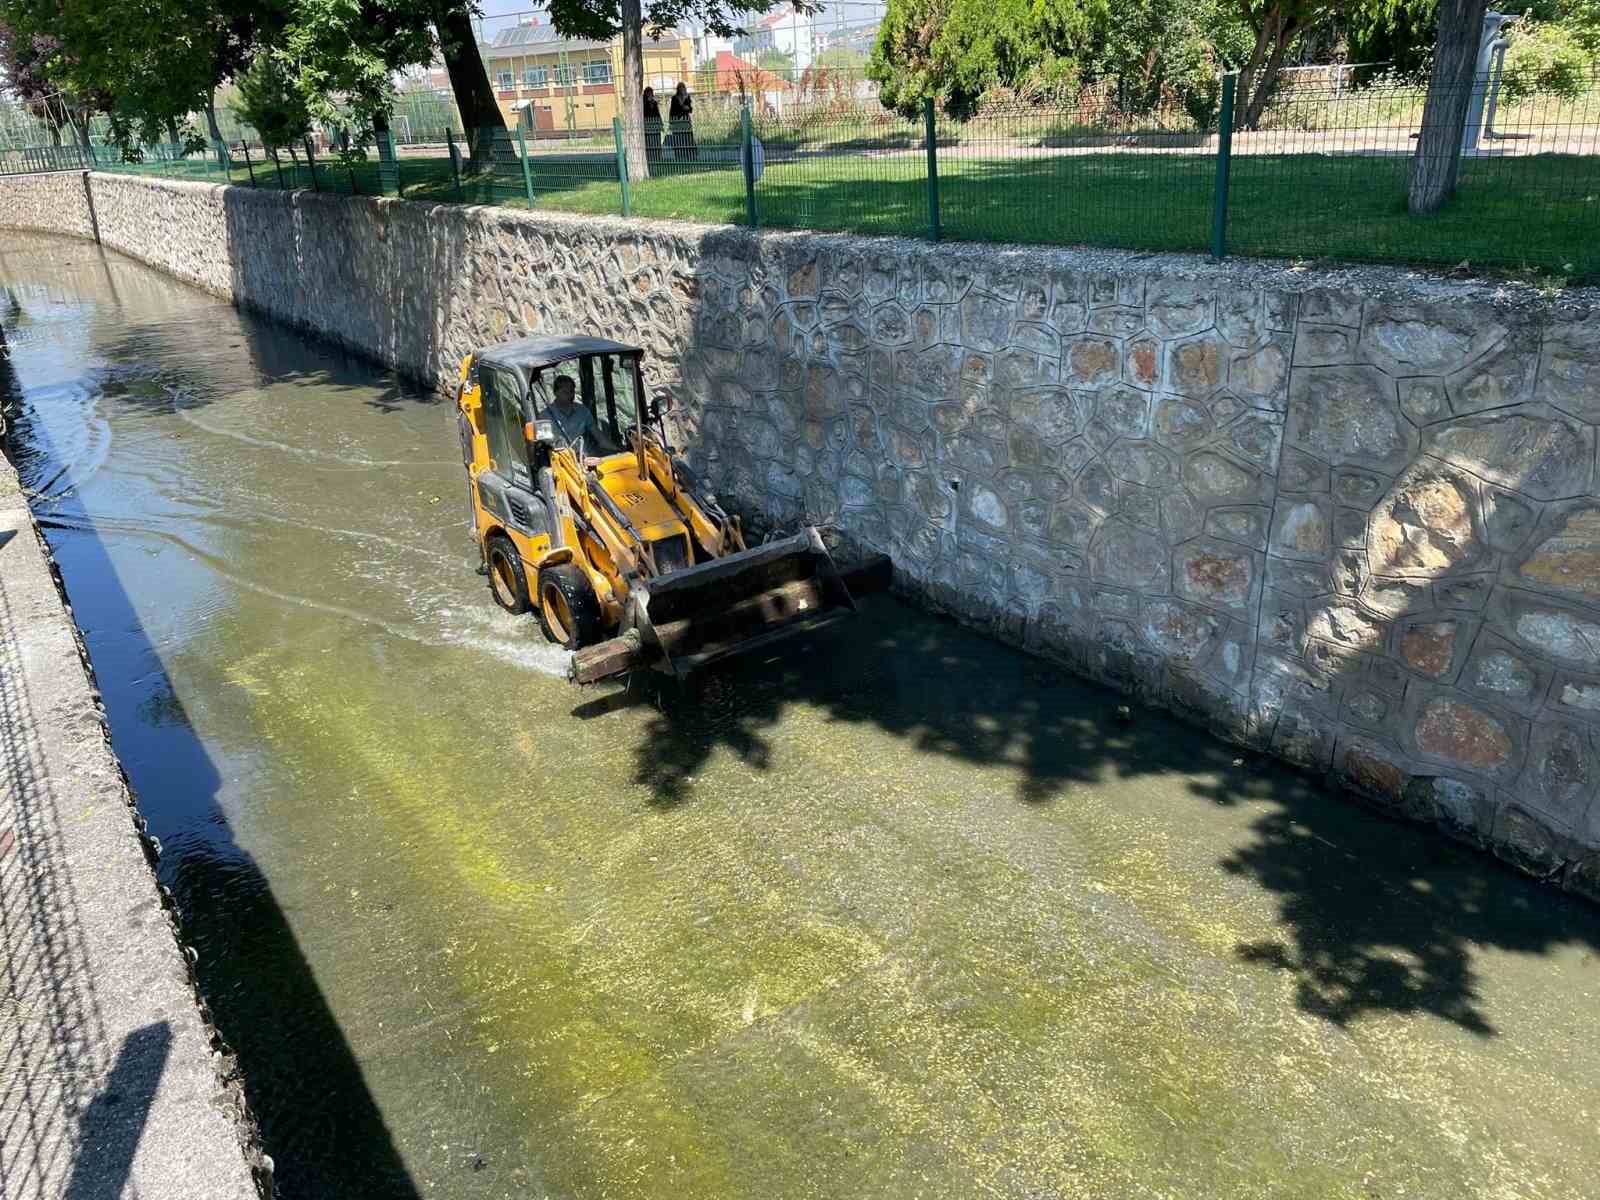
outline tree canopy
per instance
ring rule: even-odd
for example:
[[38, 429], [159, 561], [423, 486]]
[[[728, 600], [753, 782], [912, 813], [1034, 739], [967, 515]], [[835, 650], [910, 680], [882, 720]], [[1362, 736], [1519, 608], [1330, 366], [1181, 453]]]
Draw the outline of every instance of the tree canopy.
[[1131, 104], [1148, 104], [1167, 94], [1202, 115], [1215, 103], [1217, 70], [1243, 62], [1251, 43], [1237, 0], [1128, 0], [1113, 7], [1108, 0], [891, 0], [867, 67], [867, 75], [879, 82], [884, 104], [910, 115], [931, 97], [956, 116], [970, 113], [984, 93], [1002, 90], [1027, 95], [1072, 92], [1095, 80], [1115, 78], [1120, 95]]

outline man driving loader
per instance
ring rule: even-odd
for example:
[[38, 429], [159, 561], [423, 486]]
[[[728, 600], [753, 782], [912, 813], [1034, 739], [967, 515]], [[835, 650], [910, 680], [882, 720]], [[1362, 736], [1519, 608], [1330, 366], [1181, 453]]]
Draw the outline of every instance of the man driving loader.
[[554, 402], [549, 412], [557, 430], [568, 446], [576, 449], [581, 443], [587, 456], [592, 459], [597, 455], [612, 453], [615, 448], [608, 446], [589, 408], [577, 402], [577, 382], [569, 375], [558, 375], [554, 382]]

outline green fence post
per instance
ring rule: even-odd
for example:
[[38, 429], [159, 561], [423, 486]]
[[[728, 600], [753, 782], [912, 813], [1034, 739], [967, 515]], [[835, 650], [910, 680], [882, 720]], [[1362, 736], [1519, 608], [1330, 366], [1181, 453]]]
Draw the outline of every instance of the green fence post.
[[741, 155], [746, 197], [747, 222], [752, 229], [757, 228], [758, 220], [755, 185], [752, 120], [749, 103], [747, 100], [741, 108]]
[[392, 136], [392, 130], [376, 131], [375, 136], [379, 158], [380, 193], [385, 195], [394, 194], [401, 195], [401, 182], [399, 176], [398, 154]]
[[256, 178], [254, 174], [253, 165], [250, 155], [247, 137], [241, 135], [241, 145], [251, 185], [253, 188], [258, 186]]
[[398, 198], [404, 199], [404, 188], [402, 167], [397, 144], [395, 143], [392, 130], [388, 130], [384, 135], [388, 143], [393, 164], [395, 187], [395, 192]]
[[1212, 257], [1221, 261], [1226, 255], [1226, 234], [1231, 154], [1231, 137], [1235, 98], [1236, 74], [1228, 73], [1223, 76], [1219, 116], [1218, 144], [1211, 242]]
[[620, 117], [614, 117], [612, 121], [615, 146], [616, 161], [621, 193], [622, 215], [626, 218], [631, 217], [631, 208], [627, 159]]
[[529, 162], [524, 129], [519, 122], [517, 130], [517, 136], [526, 196], [528, 205], [531, 209], [534, 205], [534, 195], [531, 174], [531, 167]]
[[320, 184], [317, 174], [312, 138], [308, 135], [303, 140], [304, 148], [306, 152], [308, 164], [314, 191], [320, 192]]
[[924, 104], [924, 116], [926, 149], [929, 234], [930, 241], [937, 242], [941, 240], [941, 225], [936, 140], [936, 126], [935, 105], [932, 97], [927, 97]]
[[218, 163], [222, 176], [222, 181], [226, 184], [231, 182], [231, 157], [222, 139], [218, 138], [213, 140]]
[[280, 156], [274, 153], [274, 163], [276, 170], [276, 175], [280, 191], [287, 190], [284, 182]]

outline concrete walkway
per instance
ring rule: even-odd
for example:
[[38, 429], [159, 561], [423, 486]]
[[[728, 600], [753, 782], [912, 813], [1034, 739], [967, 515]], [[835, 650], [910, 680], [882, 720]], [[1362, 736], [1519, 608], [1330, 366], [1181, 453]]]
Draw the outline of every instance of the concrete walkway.
[[0, 459], [0, 950], [0, 1200], [65, 1196], [68, 1200], [254, 1198], [257, 1192], [238, 1134], [239, 1101], [222, 1083], [181, 952], [136, 832], [128, 794], [105, 737], [101, 714], [14, 471]]

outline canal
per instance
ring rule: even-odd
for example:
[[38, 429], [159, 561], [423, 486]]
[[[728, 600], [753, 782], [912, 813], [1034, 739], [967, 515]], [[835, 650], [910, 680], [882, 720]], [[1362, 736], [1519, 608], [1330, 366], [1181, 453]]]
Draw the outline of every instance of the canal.
[[574, 691], [532, 623], [501, 614], [476, 575], [449, 406], [371, 367], [82, 242], [0, 234], [0, 315], [21, 395], [15, 455], [82, 626], [120, 754], [161, 851], [210, 1009], [234, 1052], [286, 1197], [1571, 1196], [1590, 1192], [1600, 1165], [1600, 912], [1427, 833], [1384, 821], [1289, 773], [1144, 710], [1122, 718], [1117, 697], [886, 597], [868, 600], [858, 620], [786, 653], [746, 661], [680, 690]]

